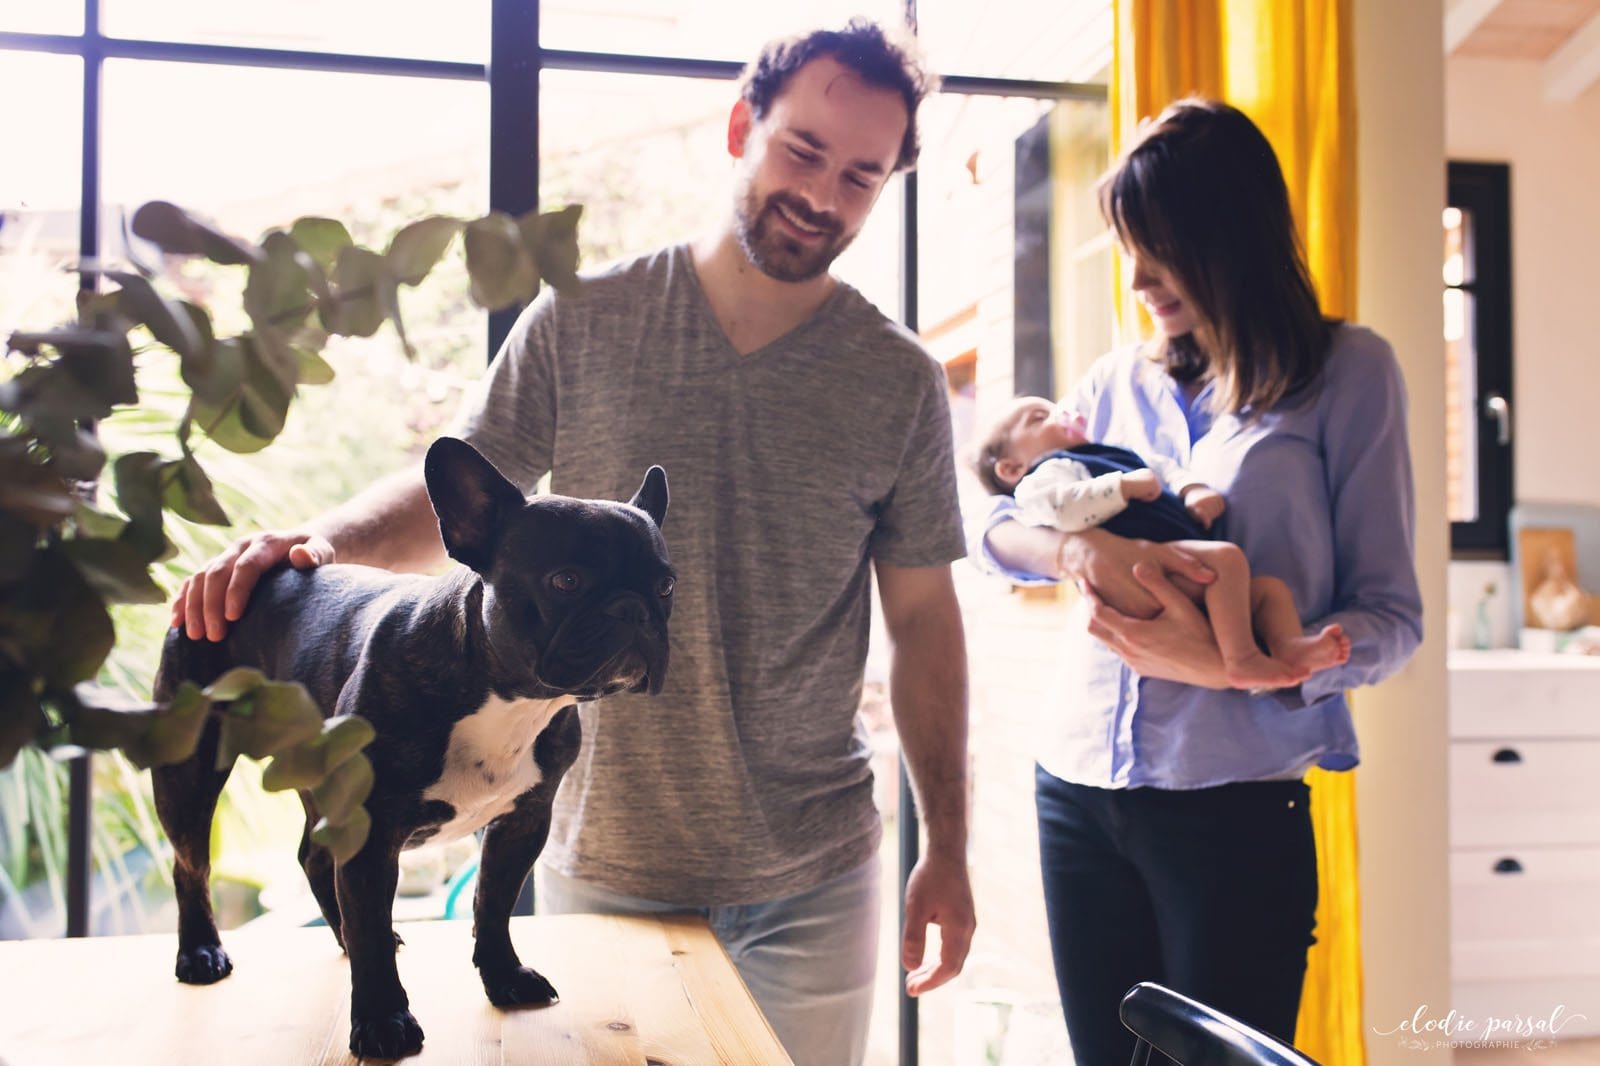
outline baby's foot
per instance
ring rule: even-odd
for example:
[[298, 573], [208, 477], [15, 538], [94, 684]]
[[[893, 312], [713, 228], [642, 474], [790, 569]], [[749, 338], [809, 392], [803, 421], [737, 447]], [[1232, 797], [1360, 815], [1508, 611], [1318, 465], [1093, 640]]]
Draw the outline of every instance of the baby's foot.
[[1323, 628], [1320, 632], [1291, 639], [1273, 648], [1273, 658], [1305, 670], [1308, 675], [1344, 663], [1348, 660], [1352, 644], [1339, 624], [1332, 624]]
[[1256, 692], [1261, 692], [1296, 685], [1309, 677], [1309, 671], [1302, 666], [1284, 661], [1261, 652], [1255, 652], [1243, 657], [1225, 660], [1226, 677], [1229, 684], [1235, 688]]

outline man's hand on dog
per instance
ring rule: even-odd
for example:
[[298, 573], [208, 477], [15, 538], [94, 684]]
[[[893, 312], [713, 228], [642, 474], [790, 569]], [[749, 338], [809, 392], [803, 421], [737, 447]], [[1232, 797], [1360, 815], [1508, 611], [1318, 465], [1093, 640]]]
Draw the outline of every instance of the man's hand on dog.
[[172, 626], [183, 628], [188, 639], [220, 641], [225, 637], [228, 623], [239, 620], [257, 582], [263, 574], [286, 559], [296, 569], [309, 569], [336, 561], [334, 548], [324, 536], [304, 531], [267, 531], [240, 539], [183, 583], [173, 603]]

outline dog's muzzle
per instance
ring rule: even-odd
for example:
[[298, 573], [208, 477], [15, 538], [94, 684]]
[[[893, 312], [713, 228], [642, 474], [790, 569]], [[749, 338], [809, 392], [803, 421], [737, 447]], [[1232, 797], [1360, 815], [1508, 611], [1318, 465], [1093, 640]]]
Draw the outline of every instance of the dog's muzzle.
[[602, 607], [576, 614], [560, 626], [543, 653], [537, 673], [538, 679], [551, 688], [583, 698], [595, 698], [625, 691], [658, 694], [664, 683], [668, 659], [668, 647], [664, 627], [637, 593], [619, 593]]

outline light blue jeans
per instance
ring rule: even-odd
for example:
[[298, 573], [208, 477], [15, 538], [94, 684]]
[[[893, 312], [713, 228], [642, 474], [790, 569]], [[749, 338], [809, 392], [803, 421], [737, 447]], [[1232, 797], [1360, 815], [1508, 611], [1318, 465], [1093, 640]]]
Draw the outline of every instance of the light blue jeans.
[[864, 1061], [870, 1021], [879, 929], [879, 863], [874, 859], [803, 894], [763, 903], [704, 907], [684, 906], [628, 896], [557, 873], [541, 863], [535, 866], [536, 911], [541, 914], [591, 913], [628, 914], [672, 912], [697, 914], [706, 918], [796, 1066], [858, 1066]]

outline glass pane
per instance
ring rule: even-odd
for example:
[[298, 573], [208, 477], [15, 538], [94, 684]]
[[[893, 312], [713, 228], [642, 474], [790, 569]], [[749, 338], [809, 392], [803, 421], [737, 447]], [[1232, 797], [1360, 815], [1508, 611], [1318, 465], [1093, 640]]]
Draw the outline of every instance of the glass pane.
[[[0, 0], [0, 31], [10, 32], [81, 35], [83, 28], [83, 0]], [[0, 53], [0, 63], [8, 62], [4, 55]]]
[[1443, 213], [1444, 237], [1444, 255], [1443, 280], [1446, 285], [1457, 285], [1470, 284], [1476, 281], [1473, 221], [1471, 213], [1456, 207], [1447, 207]]
[[[1110, 288], [1116, 277], [1091, 183], [1106, 166], [1108, 120], [1105, 105], [1006, 98], [940, 96], [926, 105], [923, 158], [919, 170], [921, 328], [925, 344], [947, 366], [958, 455], [972, 445], [973, 423], [1009, 401], [1019, 386], [1018, 363], [1032, 356], [1046, 388], [1060, 394], [1111, 344]], [[927, 1066], [964, 1066], [969, 1063], [1055, 1061], [1067, 1041], [1049, 952], [1037, 858], [1032, 765], [1038, 726], [1035, 709], [1048, 706], [1048, 674], [1037, 666], [1053, 656], [1067, 617], [1056, 601], [1025, 601], [969, 566], [954, 570], [972, 645], [970, 788], [972, 804], [969, 856], [980, 926], [962, 976], [920, 1001], [921, 1061]], [[963, 505], [970, 512], [982, 505], [975, 479], [962, 476]], [[891, 955], [879, 998], [890, 999], [895, 993]]]
[[1448, 287], [1444, 292], [1445, 371], [1447, 468], [1447, 506], [1450, 522], [1469, 522], [1478, 520], [1478, 459], [1477, 358], [1474, 329], [1476, 296], [1468, 291]]
[[0, 94], [10, 99], [28, 99], [29, 107], [0, 106], [0, 145], [27, 146], [26, 152], [12, 151], [8, 164], [0, 167], [0, 339], [17, 329], [38, 330], [67, 322], [74, 317], [77, 277], [69, 272], [79, 259], [81, 163], [82, 63], [77, 57], [0, 51]]
[[985, 5], [954, 0], [923, 0], [918, 5], [919, 34], [932, 66], [941, 74], [1102, 83], [1107, 81], [1111, 54], [1113, 20], [1110, 0], [1064, 0], [1047, 6], [1022, 0], [993, 0]]
[[102, 0], [105, 32], [111, 36], [195, 43], [486, 63], [489, 49], [490, 0], [458, 0], [443, 8], [432, 0], [265, 0]]
[[[146, 199], [167, 199], [208, 216], [222, 229], [249, 239], [306, 214], [344, 221], [357, 243], [382, 250], [402, 224], [431, 213], [473, 218], [487, 211], [487, 86], [477, 83], [122, 60], [105, 65], [104, 194], [108, 209], [128, 213]], [[421, 286], [403, 289], [399, 300], [417, 360], [408, 362], [390, 326], [369, 340], [333, 340], [323, 353], [337, 374], [332, 384], [301, 387], [282, 435], [266, 450], [242, 457], [205, 442], [196, 450], [235, 525], [221, 530], [171, 520], [170, 531], [182, 554], [160, 578], [168, 587], [243, 531], [297, 523], [346, 499], [384, 473], [415, 461], [454, 409], [461, 392], [486, 364], [486, 315], [471, 307], [459, 241]], [[270, 909], [276, 922], [304, 923], [318, 914], [294, 857], [304, 816], [294, 796], [262, 791], [257, 763], [238, 763], [218, 814], [221, 845], [213, 876], [225, 924], [238, 924]], [[109, 452], [151, 448], [174, 454], [173, 428], [185, 398], [171, 360], [152, 352], [140, 365], [141, 411], [101, 424]], [[159, 255], [133, 241], [121, 249], [160, 271], [157, 282], [168, 294], [206, 301], [223, 336], [246, 328], [240, 302], [243, 270]], [[117, 645], [106, 680], [136, 695], [147, 691], [167, 617], [166, 607], [119, 609]], [[148, 775], [124, 775], [96, 784], [132, 811], [148, 811]], [[441, 917], [445, 893], [402, 901], [401, 916]], [[139, 870], [138, 841], [120, 840], [107, 859]], [[183, 101], [182, 123], [174, 123], [173, 101]], [[167, 912], [147, 927], [172, 920]]]
[[[551, 206], [578, 201], [586, 206], [579, 233], [584, 263], [591, 266], [700, 236], [722, 220], [732, 205], [731, 168], [725, 140], [728, 115], [736, 96], [733, 82], [546, 70], [541, 79], [541, 201]], [[898, 310], [898, 252], [900, 181], [893, 179], [856, 241], [836, 262], [833, 270], [891, 315]]]
[[903, 17], [901, 0], [805, 0], [791, 5], [753, 6], [740, 0], [551, 0], [540, 5], [541, 45], [553, 49], [713, 59], [743, 63], [750, 61], [765, 42], [776, 37], [844, 24], [851, 16], [864, 15], [887, 25], [898, 25]]

